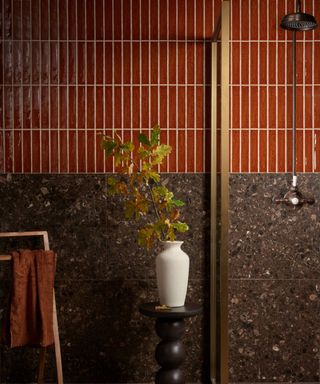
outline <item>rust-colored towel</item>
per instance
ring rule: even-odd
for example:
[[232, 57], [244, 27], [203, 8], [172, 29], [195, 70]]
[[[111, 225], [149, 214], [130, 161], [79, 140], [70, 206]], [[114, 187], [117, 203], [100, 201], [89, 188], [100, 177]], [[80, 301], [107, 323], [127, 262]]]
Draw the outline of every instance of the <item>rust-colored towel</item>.
[[27, 346], [47, 346], [53, 344], [53, 294], [55, 267], [55, 255], [53, 251], [35, 250], [21, 250], [12, 253], [13, 263], [10, 308], [8, 312], [8, 320], [5, 333], [5, 341], [10, 347]]

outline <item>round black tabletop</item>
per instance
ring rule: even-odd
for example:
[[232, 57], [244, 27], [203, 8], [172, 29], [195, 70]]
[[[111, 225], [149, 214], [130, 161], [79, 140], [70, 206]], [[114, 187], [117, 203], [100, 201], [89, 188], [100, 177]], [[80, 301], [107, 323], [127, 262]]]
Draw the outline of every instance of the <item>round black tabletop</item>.
[[202, 306], [198, 304], [194, 303], [187, 303], [181, 307], [172, 307], [163, 309], [158, 302], [150, 302], [148, 303], [144, 303], [139, 306], [140, 313], [146, 316], [157, 318], [186, 318], [194, 316], [202, 312]]

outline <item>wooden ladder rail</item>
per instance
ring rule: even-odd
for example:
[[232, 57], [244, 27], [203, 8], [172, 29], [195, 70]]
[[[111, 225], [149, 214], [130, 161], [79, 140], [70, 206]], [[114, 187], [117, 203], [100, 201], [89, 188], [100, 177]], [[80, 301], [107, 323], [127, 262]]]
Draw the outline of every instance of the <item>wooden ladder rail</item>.
[[[53, 289], [53, 328], [54, 342], [55, 356], [57, 375], [57, 380], [58, 384], [63, 384], [63, 375], [61, 353], [58, 324], [55, 296], [55, 292]], [[49, 240], [47, 231], [30, 231], [26, 232], [0, 232], [0, 238], [15, 237], [25, 237], [42, 236], [43, 238], [44, 250], [50, 250], [49, 244]], [[47, 347], [41, 347], [40, 352], [38, 371], [38, 384], [42, 384], [44, 381], [44, 371]], [[0, 255], [0, 261], [11, 261], [12, 259], [11, 255]]]

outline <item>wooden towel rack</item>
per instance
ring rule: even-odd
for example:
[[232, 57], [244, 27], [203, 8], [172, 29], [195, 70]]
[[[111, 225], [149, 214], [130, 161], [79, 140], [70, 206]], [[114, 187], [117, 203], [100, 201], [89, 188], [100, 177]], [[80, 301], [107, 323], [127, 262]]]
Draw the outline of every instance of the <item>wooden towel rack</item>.
[[[55, 297], [55, 293], [53, 291], [53, 328], [54, 342], [55, 356], [57, 375], [57, 380], [58, 384], [63, 384], [63, 379], [62, 364], [60, 344], [59, 335], [56, 305]], [[42, 236], [44, 246], [44, 250], [50, 250], [49, 243], [48, 235], [47, 231], [33, 231], [29, 232], [0, 232], [0, 238], [9, 237], [24, 237]], [[46, 353], [46, 347], [41, 347], [40, 352], [39, 364], [38, 369], [38, 384], [43, 383], [44, 377], [44, 372]], [[11, 255], [0, 255], [0, 261], [9, 261], [12, 259]]]

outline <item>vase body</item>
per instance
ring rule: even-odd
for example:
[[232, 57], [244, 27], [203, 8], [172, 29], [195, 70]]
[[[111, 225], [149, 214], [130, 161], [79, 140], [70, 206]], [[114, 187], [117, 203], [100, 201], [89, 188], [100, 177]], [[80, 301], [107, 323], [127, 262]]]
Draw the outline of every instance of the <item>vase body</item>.
[[177, 307], [184, 306], [188, 286], [189, 266], [189, 256], [181, 249], [182, 241], [168, 241], [162, 243], [163, 249], [156, 258], [156, 269], [157, 281], [160, 303], [161, 305], [165, 305], [169, 307]]

